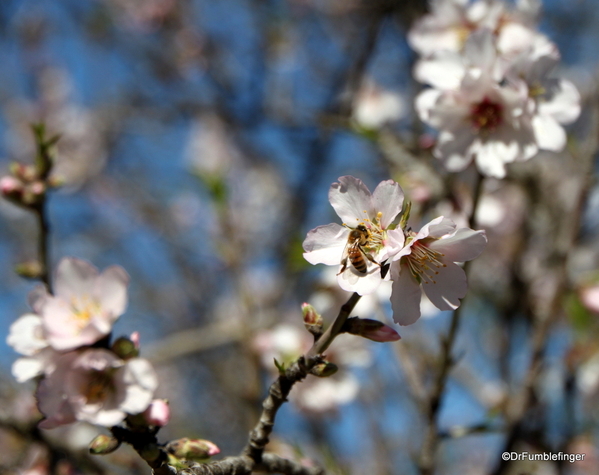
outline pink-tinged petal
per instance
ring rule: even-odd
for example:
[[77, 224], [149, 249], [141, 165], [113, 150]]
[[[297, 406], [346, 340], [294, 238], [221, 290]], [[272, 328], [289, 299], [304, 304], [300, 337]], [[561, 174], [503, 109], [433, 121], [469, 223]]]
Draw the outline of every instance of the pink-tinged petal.
[[466, 295], [467, 289], [467, 281], [466, 276], [463, 270], [455, 264], [447, 262], [445, 267], [438, 268], [438, 274], [434, 275], [435, 283], [423, 283], [422, 286], [424, 291], [431, 302], [440, 310], [453, 310], [460, 306], [460, 299]]
[[70, 305], [61, 298], [54, 297], [48, 299], [44, 307], [44, 311], [42, 315], [43, 324], [47, 340], [52, 348], [58, 351], [72, 350], [78, 347], [94, 343], [110, 332], [111, 326], [106, 326], [104, 332], [99, 331], [90, 321], [86, 321], [75, 315]]
[[55, 281], [55, 295], [69, 301], [73, 298], [78, 298], [84, 295], [91, 295], [96, 278], [98, 275], [98, 271], [94, 266], [87, 262], [76, 258], [63, 258], [58, 265]]
[[580, 103], [581, 99], [580, 94], [575, 86], [569, 81], [563, 79], [559, 81], [559, 88], [550, 99], [539, 104], [539, 113], [543, 115], [550, 115], [561, 124], [568, 124], [575, 121], [579, 117], [581, 109]]
[[339, 178], [339, 182], [332, 183], [329, 193], [329, 200], [338, 215], [344, 223], [353, 228], [357, 226], [359, 222], [366, 218], [372, 219], [377, 215], [372, 206], [372, 200], [371, 193], [362, 181], [352, 176], [344, 176]]
[[72, 423], [76, 420], [69, 401], [65, 397], [64, 391], [67, 377], [72, 368], [72, 364], [78, 356], [77, 352], [73, 352], [62, 355], [56, 359], [56, 363], [55, 370], [46, 376], [39, 384], [36, 393], [36, 398], [40, 412], [45, 416], [45, 420], [40, 423], [39, 427], [48, 429], [56, 427], [60, 425]]
[[566, 134], [563, 128], [554, 118], [549, 115], [535, 115], [532, 120], [532, 124], [536, 140], [538, 144], [539, 148], [552, 151], [558, 152], [564, 149], [567, 139]]
[[143, 413], [144, 418], [148, 424], [160, 427], [167, 425], [170, 419], [170, 408], [167, 400], [159, 399], [154, 399], [149, 406]]
[[123, 314], [127, 305], [127, 288], [129, 281], [129, 277], [125, 270], [119, 266], [112, 266], [105, 269], [95, 282], [94, 295], [103, 311], [111, 313], [115, 318]]
[[[384, 242], [384, 247], [380, 255], [376, 256], [377, 261], [380, 262], [384, 260], [393, 258], [400, 252], [404, 249], [405, 241], [405, 237], [403, 231], [399, 229], [387, 231], [387, 236]], [[409, 248], [406, 253], [410, 253]]]
[[434, 219], [422, 227], [417, 235], [414, 240], [418, 240], [423, 239], [427, 237], [438, 238], [454, 232], [456, 227], [455, 223], [451, 219], [441, 216]]
[[468, 228], [460, 228], [452, 235], [430, 243], [429, 247], [434, 250], [440, 252], [444, 255], [443, 262], [463, 262], [471, 260], [479, 256], [486, 246], [487, 242], [485, 231], [483, 230], [476, 231]]
[[306, 260], [312, 264], [338, 265], [342, 259], [343, 251], [347, 243], [349, 233], [349, 229], [333, 222], [332, 224], [317, 227], [308, 232], [307, 236], [303, 243], [303, 247], [306, 252], [303, 255]]
[[383, 213], [380, 222], [382, 229], [387, 229], [387, 228], [401, 211], [403, 204], [404, 194], [399, 184], [391, 180], [387, 180], [380, 183], [374, 191], [372, 198], [372, 203], [376, 213]]
[[367, 272], [366, 274], [360, 274], [349, 264], [345, 271], [337, 276], [337, 280], [340, 287], [344, 290], [350, 292], [356, 292], [361, 295], [366, 295], [374, 292], [379, 286], [382, 280], [380, 273], [380, 267], [374, 264], [369, 262]]
[[420, 286], [412, 276], [407, 268], [402, 266], [398, 263], [392, 264], [392, 277], [393, 281], [391, 298], [390, 299], [393, 312], [393, 318], [395, 322], [401, 325], [409, 325], [415, 323], [421, 315], [420, 309], [421, 293]]

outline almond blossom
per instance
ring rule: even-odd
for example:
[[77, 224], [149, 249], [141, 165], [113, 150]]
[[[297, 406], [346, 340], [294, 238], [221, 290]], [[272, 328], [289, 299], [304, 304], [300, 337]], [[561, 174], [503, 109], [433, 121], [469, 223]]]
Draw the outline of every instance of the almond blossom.
[[541, 4], [539, 0], [517, 0], [514, 9], [509, 10], [504, 2], [492, 0], [479, 0], [472, 2], [468, 0], [432, 0], [431, 5], [431, 13], [424, 16], [416, 22], [408, 34], [408, 40], [412, 48], [425, 57], [442, 50], [458, 52], [462, 50], [469, 36], [473, 33], [484, 28], [494, 32], [501, 53], [507, 55], [515, 54], [527, 48], [531, 42], [543, 37], [535, 28], [535, 24]]
[[402, 326], [414, 323], [420, 317], [421, 287], [433, 304], [440, 310], [453, 310], [460, 306], [460, 299], [465, 296], [467, 289], [467, 281], [465, 271], [455, 263], [472, 260], [482, 252], [486, 245], [487, 239], [484, 231], [477, 231], [467, 228], [456, 229], [456, 225], [450, 220], [441, 216], [428, 223], [417, 233], [413, 231], [407, 231], [406, 245], [393, 259], [390, 272], [393, 282], [391, 300], [394, 321]]
[[111, 332], [113, 324], [125, 310], [127, 303], [128, 274], [119, 266], [112, 266], [99, 273], [97, 269], [86, 261], [73, 258], [63, 258], [58, 265], [55, 281], [55, 293], [45, 295], [39, 305], [39, 314], [42, 320], [44, 335], [51, 347], [59, 351], [71, 350], [81, 346], [93, 344]]
[[150, 363], [143, 358], [133, 358], [126, 361], [120, 359], [112, 352], [105, 349], [89, 349], [64, 353], [57, 361], [56, 368], [41, 381], [36, 394], [40, 411], [46, 417], [40, 424], [41, 428], [49, 429], [77, 421], [85, 421], [95, 424], [109, 427], [118, 424], [129, 414], [138, 414], [147, 409], [151, 402], [157, 385], [157, 376]]
[[433, 153], [436, 157], [441, 159], [448, 170], [453, 171], [462, 170], [474, 159], [479, 170], [485, 175], [501, 178], [505, 176], [505, 164], [531, 158], [538, 150], [532, 125], [524, 114], [528, 98], [528, 90], [523, 82], [513, 83], [502, 80], [505, 65], [497, 60], [496, 50], [491, 33], [487, 30], [482, 30], [470, 36], [462, 55], [448, 52], [441, 53], [418, 64], [415, 73], [417, 79], [435, 87], [424, 91], [416, 98], [416, 109], [423, 121], [440, 130], [438, 141]]
[[337, 278], [339, 284], [342, 289], [364, 295], [374, 292], [382, 281], [381, 272], [381, 265], [403, 247], [404, 237], [400, 230], [392, 229], [391, 225], [402, 209], [403, 201], [403, 193], [399, 185], [391, 180], [381, 182], [372, 194], [362, 181], [352, 176], [339, 177], [339, 182], [332, 184], [329, 193], [329, 200], [338, 215], [343, 221], [343, 226], [335, 223], [317, 227], [309, 232], [303, 244], [305, 259], [312, 264], [321, 264], [341, 266]]

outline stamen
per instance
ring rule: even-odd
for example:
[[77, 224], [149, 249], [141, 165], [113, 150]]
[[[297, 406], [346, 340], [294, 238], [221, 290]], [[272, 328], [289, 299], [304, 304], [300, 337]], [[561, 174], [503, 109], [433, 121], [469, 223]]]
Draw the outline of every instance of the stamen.
[[434, 276], [440, 273], [437, 269], [447, 266], [440, 260], [444, 255], [437, 251], [431, 249], [419, 241], [412, 245], [410, 254], [406, 257], [407, 264], [410, 271], [415, 279], [423, 283], [436, 283]]

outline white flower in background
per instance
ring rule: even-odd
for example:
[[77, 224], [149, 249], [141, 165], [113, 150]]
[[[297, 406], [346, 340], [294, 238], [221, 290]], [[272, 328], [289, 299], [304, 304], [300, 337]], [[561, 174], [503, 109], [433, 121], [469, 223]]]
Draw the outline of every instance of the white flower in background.
[[103, 426], [109, 427], [119, 423], [129, 414], [138, 414], [147, 409], [151, 402], [157, 385], [157, 376], [150, 363], [146, 359], [134, 358], [124, 361], [110, 351], [103, 349], [89, 349], [84, 351], [75, 351], [64, 354], [57, 360], [56, 369], [41, 381], [36, 394], [40, 411], [46, 417], [40, 424], [41, 428], [49, 429], [77, 421], [84, 421]]
[[46, 295], [39, 307], [38, 312], [42, 319], [44, 335], [51, 347], [61, 352], [92, 344], [110, 333], [114, 323], [125, 310], [127, 303], [127, 287], [129, 278], [126, 272], [119, 266], [108, 267], [100, 274], [96, 268], [85, 261], [73, 258], [63, 258], [58, 265], [55, 280], [55, 295]]
[[390, 272], [393, 282], [391, 300], [394, 321], [402, 325], [412, 324], [420, 317], [421, 287], [431, 302], [440, 310], [453, 310], [460, 306], [460, 299], [465, 296], [467, 289], [466, 275], [462, 268], [455, 264], [476, 258], [483, 250], [487, 242], [485, 231], [475, 231], [468, 228], [457, 229], [452, 221], [443, 217], [438, 217], [423, 227], [418, 233], [409, 232], [406, 241], [406, 245], [393, 259]]
[[305, 259], [312, 264], [341, 265], [337, 280], [342, 289], [364, 295], [374, 292], [381, 282], [381, 263], [393, 256], [403, 246], [404, 238], [402, 231], [389, 228], [393, 221], [400, 212], [403, 204], [403, 193], [399, 185], [391, 180], [381, 182], [372, 194], [360, 179], [350, 176], [344, 176], [331, 186], [328, 199], [338, 215], [343, 221], [343, 226], [335, 223], [317, 227], [309, 232], [303, 244]]
[[435, 87], [424, 91], [416, 98], [416, 108], [421, 120], [440, 130], [438, 141], [433, 153], [442, 160], [449, 171], [462, 171], [473, 159], [481, 172], [486, 175], [501, 178], [505, 176], [505, 164], [530, 158], [537, 153], [538, 148], [532, 126], [525, 113], [529, 92], [523, 82], [513, 83], [506, 81], [500, 82], [505, 66], [498, 62], [492, 36], [488, 30], [482, 30], [470, 36], [462, 55], [446, 52], [419, 63], [414, 74], [419, 79]]
[[494, 32], [499, 49], [502, 54], [510, 55], [515, 54], [527, 48], [534, 41], [544, 36], [537, 32], [535, 24], [541, 4], [540, 0], [517, 0], [514, 10], [508, 10], [504, 2], [489, 0], [480, 0], [472, 2], [468, 0], [432, 0], [431, 5], [431, 13], [424, 16], [416, 22], [408, 34], [408, 40], [412, 48], [423, 56], [428, 56], [442, 50], [458, 52], [462, 50], [467, 40], [472, 33], [484, 28]]
[[378, 129], [386, 123], [399, 120], [404, 115], [405, 107], [404, 102], [401, 96], [397, 93], [385, 90], [378, 86], [372, 81], [366, 81], [357, 93], [354, 100], [353, 113], [354, 120], [361, 126], [368, 129]]
[[525, 117], [529, 120], [537, 143], [540, 149], [558, 152], [565, 148], [567, 137], [562, 125], [574, 122], [580, 114], [580, 94], [574, 85], [570, 81], [550, 76], [551, 72], [559, 62], [559, 53], [555, 45], [536, 45], [512, 61], [506, 75], [508, 79], [514, 82], [523, 81], [526, 85], [529, 97]]

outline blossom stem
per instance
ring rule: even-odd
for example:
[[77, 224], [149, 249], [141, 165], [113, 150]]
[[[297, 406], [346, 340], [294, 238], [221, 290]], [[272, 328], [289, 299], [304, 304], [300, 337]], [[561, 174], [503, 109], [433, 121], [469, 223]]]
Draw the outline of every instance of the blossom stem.
[[[428, 425], [420, 455], [419, 465], [420, 475], [432, 475], [434, 471], [434, 461], [436, 449], [439, 441], [438, 416], [442, 398], [444, 394], [449, 372], [455, 361], [452, 355], [453, 348], [456, 338], [464, 307], [463, 303], [453, 312], [447, 336], [441, 339], [441, 354], [439, 360], [439, 367], [432, 390], [424, 407], [428, 418]], [[469, 227], [474, 229], [477, 209], [482, 194], [483, 182], [483, 176], [477, 172], [476, 179], [473, 190], [473, 202], [468, 218]], [[467, 276], [471, 261], [466, 261], [463, 268]]]
[[48, 292], [52, 294], [52, 288], [50, 278], [50, 254], [49, 249], [50, 227], [46, 211], [46, 197], [44, 196], [41, 202], [34, 210], [39, 229], [37, 248], [38, 246], [38, 257], [40, 268], [39, 277], [45, 286]]

